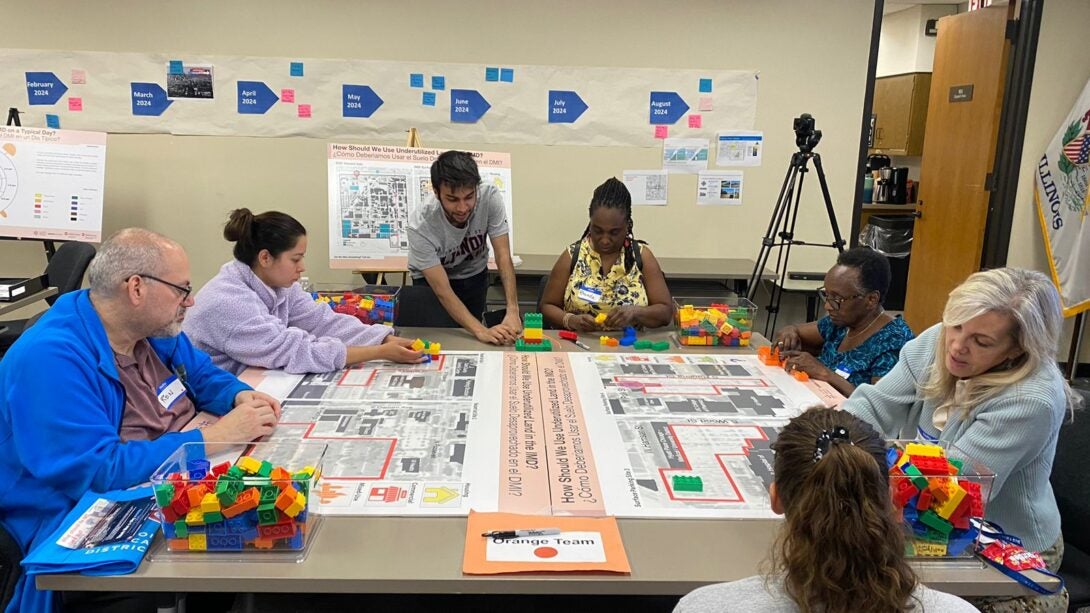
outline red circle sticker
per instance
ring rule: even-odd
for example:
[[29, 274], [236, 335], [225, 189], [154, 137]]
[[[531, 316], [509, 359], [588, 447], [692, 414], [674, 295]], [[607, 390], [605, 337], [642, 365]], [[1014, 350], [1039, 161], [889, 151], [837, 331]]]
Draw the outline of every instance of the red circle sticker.
[[541, 558], [552, 558], [558, 555], [558, 551], [554, 547], [542, 546], [544, 547], [539, 547], [534, 550], [534, 556]]

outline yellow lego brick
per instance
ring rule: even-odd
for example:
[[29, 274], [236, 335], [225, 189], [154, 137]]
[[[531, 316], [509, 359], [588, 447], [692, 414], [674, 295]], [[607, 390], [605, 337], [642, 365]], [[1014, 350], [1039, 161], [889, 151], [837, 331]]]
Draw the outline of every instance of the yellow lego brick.
[[748, 338], [741, 338], [739, 341], [739, 346], [746, 347], [750, 345], [750, 339]]
[[187, 513], [185, 521], [187, 525], [204, 525], [204, 514], [199, 507], [191, 510]]
[[236, 463], [237, 466], [247, 473], [252, 474], [256, 474], [261, 466], [261, 462], [249, 456], [242, 456]]
[[904, 452], [910, 456], [919, 455], [917, 456], [936, 457], [944, 457], [944, 453], [942, 447], [937, 445], [924, 444], [920, 443], [908, 443]]
[[417, 338], [413, 342], [410, 346], [413, 351], [418, 351], [418, 352], [423, 350], [425, 346], [421, 339]]
[[441, 349], [441, 343], [436, 342], [429, 345], [428, 351], [431, 356], [436, 356], [440, 353]]
[[941, 517], [948, 520], [961, 503], [966, 495], [966, 491], [956, 484], [951, 484], [952, 488], [948, 491], [949, 493], [947, 499], [935, 507], [935, 512]]
[[207, 550], [207, 538], [205, 534], [189, 534], [188, 541], [189, 550]]
[[607, 318], [607, 314], [605, 313], [598, 313], [595, 317], [595, 321], [597, 324], [601, 324], [605, 322]]
[[896, 463], [896, 467], [902, 467], [909, 462], [909, 457], [907, 453], [902, 453], [902, 454]]
[[207, 493], [201, 501], [200, 510], [203, 513], [217, 512], [221, 511], [221, 507], [220, 502], [216, 495], [212, 493]]
[[359, 306], [364, 309], [370, 310], [374, 308], [374, 301], [371, 297], [367, 297], [360, 300]]
[[543, 331], [539, 328], [525, 328], [523, 332], [524, 339], [534, 339], [539, 340], [543, 338]]

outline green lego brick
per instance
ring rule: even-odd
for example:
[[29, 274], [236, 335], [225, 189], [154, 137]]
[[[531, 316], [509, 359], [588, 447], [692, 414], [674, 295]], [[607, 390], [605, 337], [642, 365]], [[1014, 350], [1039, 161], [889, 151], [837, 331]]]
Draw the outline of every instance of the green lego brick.
[[652, 349], [652, 341], [645, 339], [641, 339], [636, 341], [633, 345], [634, 349], [640, 350], [647, 349]]
[[187, 538], [188, 534], [188, 527], [184, 519], [181, 519], [174, 522], [175, 538]]
[[156, 501], [159, 507], [163, 508], [169, 506], [173, 500], [175, 488], [173, 484], [167, 483], [164, 484], [156, 485], [154, 489]]
[[907, 462], [902, 468], [903, 472], [907, 475], [915, 486], [920, 490], [926, 489], [928, 486], [928, 482], [927, 478], [923, 476], [919, 469]]
[[524, 321], [523, 323], [525, 328], [543, 328], [543, 318], [541, 313], [526, 313], [524, 316]]
[[268, 478], [270, 476], [273, 466], [269, 461], [262, 461], [258, 473], [259, 476]]
[[672, 478], [672, 483], [674, 491], [699, 492], [703, 492], [703, 485], [701, 477], [697, 476], [692, 476], [674, 475]]
[[659, 341], [652, 344], [652, 349], [655, 351], [665, 351], [669, 349], [670, 345], [669, 341]]
[[203, 514], [204, 523], [207, 524], [218, 523], [223, 521], [224, 517], [221, 512], [208, 512]]
[[929, 509], [919, 515], [919, 521], [930, 528], [945, 535], [949, 535], [953, 528], [952, 524]]
[[260, 505], [257, 510], [258, 521], [259, 525], [272, 525], [278, 523], [277, 511], [273, 503]]
[[957, 472], [954, 474], [960, 474], [963, 470], [963, 460], [948, 458], [948, 462], [955, 467]]
[[549, 352], [552, 350], [551, 341], [548, 339], [542, 339], [541, 343], [534, 344], [525, 342], [523, 338], [516, 339], [515, 347], [516, 351], [531, 352]]

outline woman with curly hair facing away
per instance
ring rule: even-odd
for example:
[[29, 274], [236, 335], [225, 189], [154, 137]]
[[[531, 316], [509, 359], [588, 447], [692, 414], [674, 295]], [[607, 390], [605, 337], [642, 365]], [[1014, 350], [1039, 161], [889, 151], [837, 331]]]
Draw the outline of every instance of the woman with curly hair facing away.
[[772, 510], [786, 517], [763, 575], [700, 588], [681, 599], [674, 613], [705, 613], [726, 611], [854, 613], [859, 612], [970, 612], [976, 610], [964, 600], [922, 586], [905, 559], [902, 527], [890, 499], [885, 457], [886, 443], [871, 426], [851, 415], [832, 409], [814, 408], [788, 422], [773, 444], [775, 479], [769, 490]]

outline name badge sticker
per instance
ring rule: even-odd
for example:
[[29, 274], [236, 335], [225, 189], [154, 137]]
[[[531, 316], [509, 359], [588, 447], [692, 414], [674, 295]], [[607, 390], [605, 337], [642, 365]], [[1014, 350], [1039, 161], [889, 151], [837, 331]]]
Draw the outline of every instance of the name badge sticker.
[[586, 286], [587, 285], [582, 285], [578, 288], [577, 297], [581, 300], [592, 304], [596, 304], [601, 301], [603, 293], [602, 290]]
[[849, 378], [853, 371], [849, 368], [845, 366], [841, 365], [836, 368], [834, 372], [839, 376], [845, 379]]
[[185, 393], [185, 387], [181, 381], [176, 375], [172, 375], [157, 387], [157, 392], [158, 400], [163, 408], [169, 411], [172, 407]]

